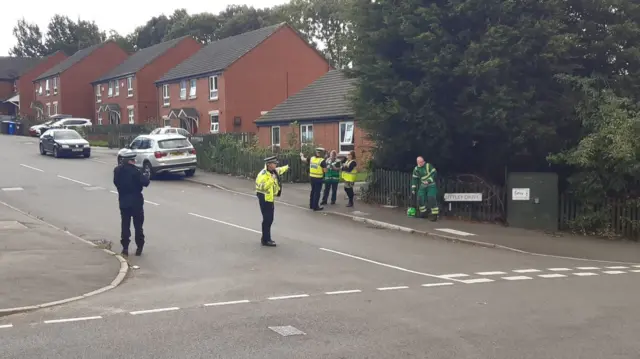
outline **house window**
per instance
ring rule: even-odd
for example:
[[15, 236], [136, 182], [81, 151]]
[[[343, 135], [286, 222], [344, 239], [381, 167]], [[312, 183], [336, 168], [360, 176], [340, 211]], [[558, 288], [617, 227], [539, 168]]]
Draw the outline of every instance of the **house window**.
[[131, 76], [127, 78], [127, 90], [128, 88], [127, 95], [128, 97], [132, 97], [133, 95], [133, 77]]
[[54, 95], [58, 94], [58, 77], [54, 77], [53, 80], [53, 93]]
[[181, 100], [185, 100], [186, 98], [187, 88], [186, 90], [187, 85], [187, 81], [186, 80], [182, 80], [180, 83], [180, 98]]
[[101, 86], [99, 83], [96, 87], [96, 102], [99, 103], [101, 102]]
[[99, 112], [97, 116], [97, 121], [98, 125], [102, 125], [102, 114]]
[[170, 85], [167, 84], [163, 85], [163, 106], [169, 106], [170, 102], [169, 93], [169, 86]]
[[355, 148], [354, 141], [354, 121], [348, 121], [346, 122], [340, 122], [339, 127], [339, 149], [340, 153], [347, 153]]
[[43, 92], [42, 85], [41, 83], [38, 83], [38, 87], [37, 92], [38, 95], [42, 95], [42, 90]]
[[163, 120], [165, 128], [166, 127], [171, 126], [171, 121], [168, 116], [163, 116]]
[[308, 124], [306, 125], [301, 125], [300, 127], [301, 143], [304, 144], [311, 144], [313, 141], [313, 126], [312, 124]]
[[209, 77], [209, 99], [212, 100], [217, 100], [218, 98], [218, 77], [216, 76], [213, 76]]
[[196, 79], [191, 79], [190, 82], [190, 87], [189, 98], [194, 99], [192, 98], [196, 98]]
[[133, 124], [135, 123], [134, 118], [134, 108], [130, 107], [132, 108], [128, 108], [128, 116], [129, 124]]
[[50, 94], [50, 88], [49, 79], [47, 79], [45, 83], [46, 96], [49, 96]]
[[52, 115], [51, 110], [51, 105], [50, 103], [46, 103], [46, 105], [47, 115], [50, 116]]
[[272, 126], [271, 129], [271, 140], [272, 146], [280, 146], [280, 126]]
[[219, 111], [211, 111], [210, 113], [209, 111], [210, 119], [210, 133], [219, 133]]
[[54, 102], [53, 105], [53, 112], [54, 114], [58, 114], [58, 102]]
[[113, 83], [111, 80], [108, 85], [108, 97], [112, 97], [113, 95]]
[[115, 96], [119, 96], [119, 80], [115, 80], [114, 83]]

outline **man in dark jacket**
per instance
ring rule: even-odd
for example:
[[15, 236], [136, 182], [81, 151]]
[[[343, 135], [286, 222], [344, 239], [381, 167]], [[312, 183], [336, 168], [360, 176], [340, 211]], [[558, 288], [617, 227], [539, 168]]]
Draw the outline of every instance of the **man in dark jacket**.
[[143, 232], [144, 212], [143, 208], [144, 202], [144, 198], [142, 194], [143, 188], [150, 184], [150, 180], [148, 176], [143, 174], [135, 165], [135, 159], [136, 155], [133, 151], [129, 151], [119, 156], [124, 160], [114, 170], [114, 177], [113, 182], [118, 191], [119, 201], [119, 205], [121, 216], [121, 233], [122, 255], [127, 257], [131, 234], [130, 230], [131, 220], [132, 218], [135, 231], [136, 256], [140, 256], [144, 247], [145, 237]]

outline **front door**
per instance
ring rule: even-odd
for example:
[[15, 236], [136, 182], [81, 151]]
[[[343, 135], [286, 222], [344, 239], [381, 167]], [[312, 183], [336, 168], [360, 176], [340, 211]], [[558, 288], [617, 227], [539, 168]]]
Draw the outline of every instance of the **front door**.
[[513, 227], [539, 230], [558, 231], [558, 210], [559, 202], [558, 179], [557, 174], [553, 173], [510, 173], [508, 178], [507, 209], [507, 222]]
[[113, 111], [109, 111], [109, 123], [113, 125], [115, 124], [119, 124], [120, 120], [119, 122], [120, 117], [118, 113]]

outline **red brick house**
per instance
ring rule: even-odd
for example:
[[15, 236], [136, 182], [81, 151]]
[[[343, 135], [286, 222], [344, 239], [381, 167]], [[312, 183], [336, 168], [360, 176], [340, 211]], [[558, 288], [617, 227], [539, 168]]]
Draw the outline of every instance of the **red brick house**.
[[35, 93], [35, 97], [32, 107], [45, 117], [57, 114], [66, 114], [81, 118], [91, 119], [95, 118], [94, 95], [91, 81], [111, 70], [127, 59], [128, 54], [114, 42], [110, 40], [78, 51], [74, 54], [50, 69], [41, 74], [33, 80]]
[[154, 82], [168, 71], [200, 50], [203, 46], [189, 35], [180, 38], [164, 42], [141, 50], [132, 55], [119, 65], [92, 83], [95, 95], [94, 101], [95, 105], [94, 123], [99, 124], [141, 124], [153, 119], [159, 119], [157, 91]]
[[[287, 149], [289, 145], [287, 140], [293, 131], [297, 140], [297, 146], [307, 145], [320, 146], [329, 151], [335, 150], [344, 155], [354, 149], [360, 165], [365, 164], [363, 158], [367, 157], [371, 148], [371, 144], [362, 130], [358, 128], [348, 96], [353, 89], [354, 80], [346, 77], [341, 70], [331, 70], [307, 87], [290, 97], [255, 121], [258, 128], [258, 139], [260, 144], [265, 147], [274, 147], [282, 149]], [[295, 122], [296, 126], [291, 125]]]
[[241, 132], [257, 132], [255, 122], [262, 112], [268, 110], [305, 87], [328, 71], [331, 67], [325, 58], [302, 38], [299, 33], [287, 24], [282, 23], [213, 42], [163, 76], [157, 83], [160, 115], [165, 119], [165, 124], [182, 127], [193, 133]]
[[10, 115], [35, 116], [34, 112], [30, 107], [34, 97], [33, 80], [36, 76], [54, 66], [66, 58], [66, 55], [59, 51], [51, 55], [43, 58], [4, 57], [0, 57], [0, 114]]

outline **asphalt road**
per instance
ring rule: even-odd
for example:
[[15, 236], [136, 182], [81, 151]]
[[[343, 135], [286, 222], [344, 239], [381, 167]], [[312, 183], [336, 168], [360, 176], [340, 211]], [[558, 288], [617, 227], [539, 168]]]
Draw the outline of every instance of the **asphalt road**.
[[[155, 180], [145, 192], [147, 245], [142, 258], [131, 257], [131, 264], [139, 266], [119, 288], [88, 299], [45, 310], [0, 318], [0, 358], [494, 358], [637, 358], [640, 347], [635, 335], [640, 328], [637, 301], [640, 266], [533, 256], [430, 239], [366, 227], [358, 223], [286, 206], [277, 206], [273, 232], [278, 248], [264, 248], [259, 245], [260, 215], [256, 199], [173, 179]], [[119, 249], [119, 216], [112, 182], [113, 156], [96, 154], [90, 159], [58, 159], [38, 155], [37, 140], [0, 136], [0, 158], [3, 164], [0, 188], [19, 187], [23, 190], [0, 191], [1, 200], [90, 240], [108, 239]], [[283, 336], [268, 327], [292, 326], [305, 334]]]

